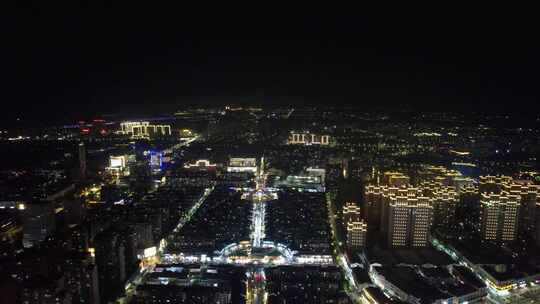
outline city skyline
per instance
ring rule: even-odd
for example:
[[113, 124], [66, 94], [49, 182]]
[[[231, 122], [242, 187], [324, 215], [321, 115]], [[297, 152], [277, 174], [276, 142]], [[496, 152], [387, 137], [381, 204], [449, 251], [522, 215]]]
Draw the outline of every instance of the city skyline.
[[59, 125], [9, 128], [0, 132], [0, 143], [7, 158], [1, 163], [0, 246], [5, 258], [0, 265], [5, 271], [0, 281], [10, 300], [42, 303], [53, 296], [65, 301], [146, 303], [199, 301], [205, 303], [271, 304], [276, 303], [437, 303], [448, 301], [511, 303], [518, 299], [539, 299], [540, 262], [535, 254], [540, 246], [540, 174], [537, 118], [516, 120], [508, 116], [427, 112], [421, 113], [372, 112], [348, 107], [261, 107], [228, 105], [220, 107], [188, 108], [159, 116], [148, 115], [136, 120], [99, 118]]
[[535, 18], [511, 14], [435, 11], [416, 16], [400, 10], [336, 15], [296, 14], [284, 6], [279, 13], [254, 8], [233, 14], [207, 5], [204, 10], [162, 8], [155, 13], [147, 4], [143, 15], [135, 13], [135, 6], [31, 3], [0, 12], [0, 79], [3, 116], [0, 120], [0, 292], [3, 304], [195, 304], [442, 304], [447, 303], [540, 304], [540, 96], [536, 87], [540, 80]]

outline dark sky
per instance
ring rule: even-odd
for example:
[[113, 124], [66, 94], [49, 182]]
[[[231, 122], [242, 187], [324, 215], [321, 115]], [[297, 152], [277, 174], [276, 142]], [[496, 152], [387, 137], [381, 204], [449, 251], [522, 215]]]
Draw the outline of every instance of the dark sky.
[[245, 14], [197, 14], [193, 11], [180, 9], [133, 13], [122, 9], [71, 7], [40, 7], [35, 5], [1, 12], [0, 31], [3, 40], [0, 45], [2, 88], [0, 96], [8, 117], [65, 117], [118, 112], [140, 113], [173, 110], [185, 105], [234, 103], [249, 103], [267, 105], [331, 104], [356, 105], [360, 107], [387, 106], [391, 108], [470, 109], [538, 111], [539, 51], [536, 19], [520, 15], [444, 15], [436, 13], [420, 17], [408, 15], [325, 15], [311, 16], [249, 13]]

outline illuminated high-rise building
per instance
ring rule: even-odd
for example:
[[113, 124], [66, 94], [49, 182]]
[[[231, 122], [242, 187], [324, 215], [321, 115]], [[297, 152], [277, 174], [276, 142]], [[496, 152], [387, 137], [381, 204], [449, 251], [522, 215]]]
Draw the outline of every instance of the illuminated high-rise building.
[[363, 218], [366, 219], [371, 228], [375, 228], [379, 229], [381, 225], [382, 211], [382, 192], [387, 188], [382, 186], [374, 185], [366, 185], [364, 191], [364, 209]]
[[358, 219], [356, 220], [352, 220], [346, 223], [347, 235], [347, 245], [351, 248], [356, 248], [365, 247], [366, 242], [367, 230], [367, 224], [364, 220]]
[[462, 187], [471, 186], [473, 185], [473, 179], [462, 175], [459, 171], [455, 170], [449, 169], [443, 166], [427, 166], [424, 170], [418, 173], [419, 177], [423, 180], [429, 182], [433, 182], [438, 183], [444, 186], [453, 186], [458, 193]]
[[455, 187], [442, 185], [441, 182], [425, 182], [420, 185], [424, 196], [428, 197], [433, 208], [433, 222], [435, 227], [440, 228], [450, 228], [455, 224], [457, 204], [459, 200], [459, 196]]
[[366, 243], [367, 227], [367, 222], [361, 218], [361, 209], [356, 203], [352, 202], [347, 202], [343, 207], [343, 224], [346, 230], [347, 241], [347, 245], [351, 248], [357, 248], [364, 247]]
[[366, 204], [368, 215], [368, 224], [373, 228], [378, 227], [383, 236], [387, 237], [389, 232], [390, 206], [395, 197], [416, 199], [416, 198], [424, 196], [420, 188], [409, 185], [404, 185], [400, 187], [382, 185], [378, 186], [368, 185], [366, 188]]
[[410, 177], [402, 173], [398, 172], [385, 172], [383, 176], [382, 184], [390, 186], [397, 187], [405, 186], [410, 184]]
[[439, 181], [434, 179], [421, 183], [417, 186], [411, 185], [409, 176], [399, 172], [385, 172], [379, 185], [367, 185], [364, 193], [366, 210], [364, 217], [368, 222], [370, 229], [378, 230], [390, 247], [422, 247], [427, 246], [430, 232], [432, 226], [450, 228], [454, 222], [457, 203], [459, 199], [456, 187], [444, 185]]
[[425, 197], [401, 196], [394, 196], [390, 198], [386, 234], [387, 244], [391, 247], [424, 247], [428, 245], [429, 234], [433, 219], [433, 208], [430, 203], [429, 198]]
[[[447, 233], [456, 228], [456, 222], [461, 222], [466, 228], [480, 231], [482, 239], [497, 242], [510, 242], [522, 237], [535, 239], [540, 244], [540, 186], [528, 181], [515, 180], [507, 176], [480, 176], [480, 185], [476, 186], [456, 172], [437, 167], [433, 167], [426, 171], [427, 178], [416, 187], [410, 185], [407, 176], [397, 172], [388, 172], [383, 175], [381, 184], [365, 186], [365, 194], [366, 218], [371, 227], [378, 227], [382, 235], [386, 236], [389, 246], [416, 246], [424, 242], [413, 239], [415, 235], [421, 238], [424, 230], [421, 226], [426, 221], [437, 228], [446, 229]], [[412, 222], [412, 214], [425, 215], [425, 220], [421, 217], [417, 224]], [[416, 234], [413, 227], [420, 228]], [[412, 210], [422, 210], [417, 213]]]
[[519, 205], [520, 209], [519, 216], [519, 235], [522, 237], [532, 237], [538, 242], [540, 242], [538, 233], [540, 226], [540, 186], [536, 185], [529, 181], [517, 180], [513, 180], [512, 183], [506, 184], [503, 187], [503, 193], [505, 192], [519, 197]]
[[361, 216], [361, 210], [359, 206], [353, 202], [346, 202], [344, 206], [343, 207], [343, 221], [344, 225], [346, 225], [350, 222], [352, 221], [356, 221], [360, 220]]
[[479, 190], [481, 194], [481, 224], [482, 228], [481, 233], [483, 239], [492, 241], [503, 242], [514, 241], [519, 238], [532, 238], [540, 243], [540, 203], [540, 186], [534, 184], [530, 181], [516, 180], [508, 176], [481, 176], [480, 181]]
[[504, 190], [505, 186], [512, 184], [513, 181], [512, 177], [506, 176], [480, 176], [479, 179], [480, 180], [479, 187], [479, 193], [499, 193]]
[[500, 194], [490, 193], [482, 193], [480, 197], [481, 209], [481, 236], [483, 240], [501, 242], [508, 242], [515, 241], [518, 235], [519, 213], [520, 205], [519, 200], [519, 196], [509, 194], [505, 192]]
[[79, 176], [81, 180], [84, 180], [86, 177], [87, 166], [86, 161], [86, 150], [85, 146], [83, 142], [80, 142], [78, 147], [79, 163]]

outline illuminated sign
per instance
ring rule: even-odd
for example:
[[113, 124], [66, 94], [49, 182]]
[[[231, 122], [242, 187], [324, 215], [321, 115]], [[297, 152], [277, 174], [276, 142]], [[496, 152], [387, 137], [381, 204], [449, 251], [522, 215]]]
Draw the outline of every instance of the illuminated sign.
[[125, 167], [125, 165], [126, 161], [125, 156], [111, 156], [110, 159], [110, 167], [115, 168], [121, 168]]
[[150, 151], [150, 165], [153, 167], [161, 168], [162, 164], [162, 153], [160, 152]]
[[196, 160], [194, 163], [190, 164], [189, 163], [184, 166], [184, 167], [188, 169], [191, 168], [208, 168], [210, 167], [215, 168], [216, 166], [216, 164], [212, 164], [209, 160], [203, 159], [199, 159], [201, 160]]
[[229, 162], [229, 166], [227, 168], [227, 172], [251, 172], [255, 173], [257, 170], [256, 163], [256, 159], [254, 158], [231, 158]]
[[301, 133], [291, 132], [289, 137], [287, 141], [288, 144], [293, 144], [316, 145], [329, 145], [329, 140], [330, 136], [328, 135], [312, 134], [308, 132], [305, 133]]
[[145, 248], [143, 254], [144, 258], [147, 258], [155, 256], [157, 253], [157, 247], [155, 246], [147, 248]]
[[256, 159], [254, 158], [232, 158], [230, 159], [230, 163], [229, 165], [233, 167], [249, 167], [256, 166]]

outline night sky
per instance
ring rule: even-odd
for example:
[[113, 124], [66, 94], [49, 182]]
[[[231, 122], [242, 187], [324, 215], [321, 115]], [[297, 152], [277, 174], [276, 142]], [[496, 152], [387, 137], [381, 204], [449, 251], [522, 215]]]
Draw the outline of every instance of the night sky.
[[535, 19], [517, 15], [469, 15], [465, 16], [432, 14], [427, 17], [414, 17], [410, 15], [314, 16], [252, 13], [246, 14], [198, 14], [185, 10], [162, 10], [136, 14], [126, 10], [73, 7], [52, 8], [36, 6], [3, 11], [0, 25], [3, 42], [0, 47], [2, 87], [0, 98], [8, 117], [40, 118], [46, 115], [51, 118], [81, 117], [101, 113], [151, 113], [174, 110], [189, 105], [217, 105], [227, 103], [266, 105], [355, 105], [359, 107], [387, 106], [394, 109], [425, 108], [432, 110], [477, 110], [538, 112], [538, 90], [540, 66]]

